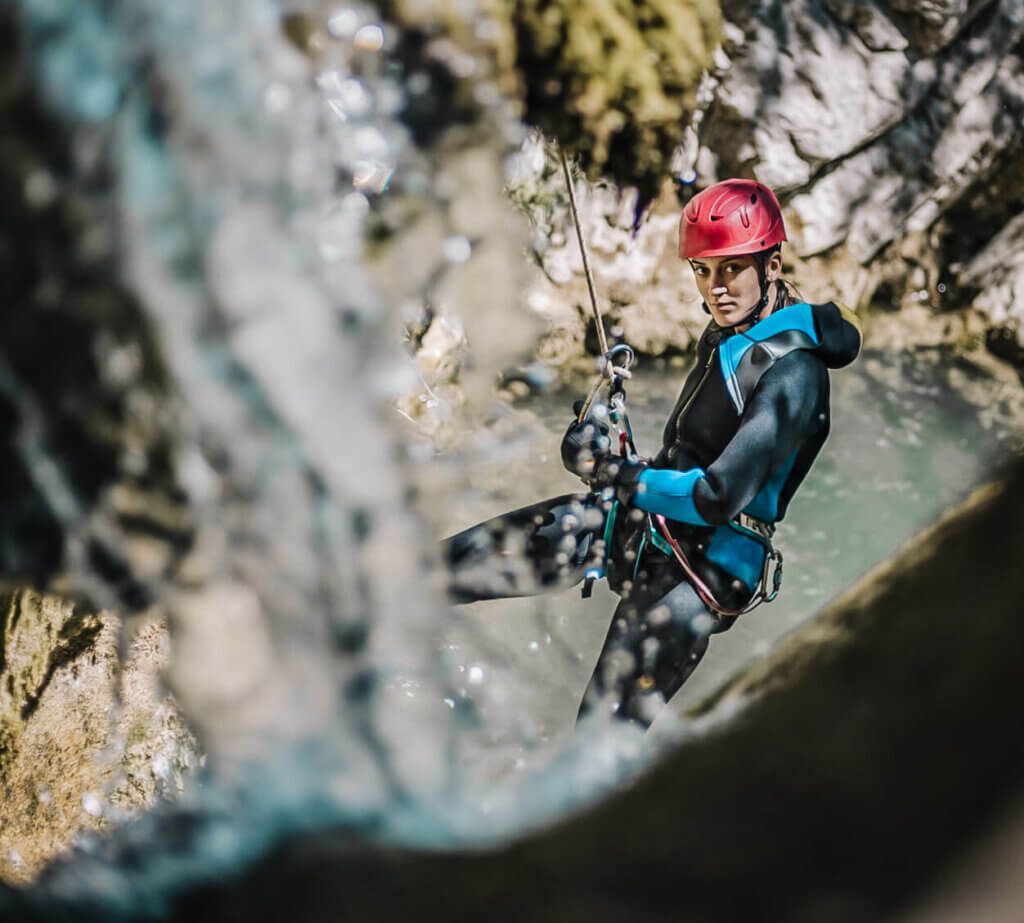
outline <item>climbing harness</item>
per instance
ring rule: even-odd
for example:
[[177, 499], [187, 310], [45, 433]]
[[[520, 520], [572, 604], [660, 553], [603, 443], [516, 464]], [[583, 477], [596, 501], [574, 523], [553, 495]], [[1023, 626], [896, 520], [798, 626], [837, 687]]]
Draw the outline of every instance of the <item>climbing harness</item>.
[[[771, 525], [742, 514], [737, 519], [725, 526], [736, 530], [761, 544], [765, 553], [760, 580], [752, 598], [743, 608], [729, 608], [720, 603], [689, 561], [680, 545], [669, 529], [665, 517], [659, 514], [649, 516], [649, 526], [653, 544], [665, 553], [670, 553], [681, 566], [701, 599], [708, 608], [722, 616], [732, 618], [749, 612], [763, 603], [774, 601], [780, 591], [783, 575], [783, 555], [771, 544], [771, 536], [774, 530]], [[757, 529], [749, 527], [755, 523], [759, 525]], [[652, 527], [651, 522], [656, 523], [657, 531]]]

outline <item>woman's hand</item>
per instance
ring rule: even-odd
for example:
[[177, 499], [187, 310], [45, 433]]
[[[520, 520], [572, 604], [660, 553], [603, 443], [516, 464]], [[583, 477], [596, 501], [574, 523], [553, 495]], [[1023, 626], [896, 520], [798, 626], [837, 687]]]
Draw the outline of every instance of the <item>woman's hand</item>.
[[584, 479], [590, 479], [601, 463], [611, 455], [612, 443], [609, 427], [604, 423], [589, 417], [582, 422], [574, 420], [565, 433], [561, 445], [561, 455], [563, 464], [568, 471]]

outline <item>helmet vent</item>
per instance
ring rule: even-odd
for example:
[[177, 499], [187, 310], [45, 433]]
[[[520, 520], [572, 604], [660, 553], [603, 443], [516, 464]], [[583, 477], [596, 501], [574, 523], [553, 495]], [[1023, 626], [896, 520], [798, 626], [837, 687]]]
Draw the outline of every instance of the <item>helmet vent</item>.
[[751, 204], [756, 204], [757, 200], [756, 196], [757, 195], [752, 193], [750, 196], [750, 200]]

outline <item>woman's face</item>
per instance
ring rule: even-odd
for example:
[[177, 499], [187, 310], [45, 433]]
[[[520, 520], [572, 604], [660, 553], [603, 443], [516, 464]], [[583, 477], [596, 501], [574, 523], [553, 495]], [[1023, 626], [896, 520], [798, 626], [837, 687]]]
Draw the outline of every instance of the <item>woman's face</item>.
[[[755, 307], [761, 296], [761, 288], [758, 270], [758, 258], [753, 254], [739, 256], [711, 257], [690, 260], [698, 289], [717, 324], [724, 327], [733, 326], [747, 316]], [[768, 260], [766, 266], [766, 276], [768, 280], [775, 280], [781, 268], [781, 258], [776, 251]]]

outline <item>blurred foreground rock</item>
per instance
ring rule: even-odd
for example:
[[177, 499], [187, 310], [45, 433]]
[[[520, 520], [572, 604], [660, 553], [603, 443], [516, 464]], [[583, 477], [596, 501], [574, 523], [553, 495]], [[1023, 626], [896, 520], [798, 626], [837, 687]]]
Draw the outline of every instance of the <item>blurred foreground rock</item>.
[[0, 598], [0, 880], [23, 882], [32, 879], [42, 866], [88, 833], [109, 827], [108, 816], [121, 817], [151, 806], [160, 798], [179, 794], [185, 774], [197, 768], [199, 756], [196, 744], [173, 701], [160, 686], [159, 672], [170, 659], [165, 625], [154, 620], [140, 627], [129, 644], [123, 664], [119, 653], [121, 622], [109, 614], [90, 614], [57, 597], [20, 589]]

